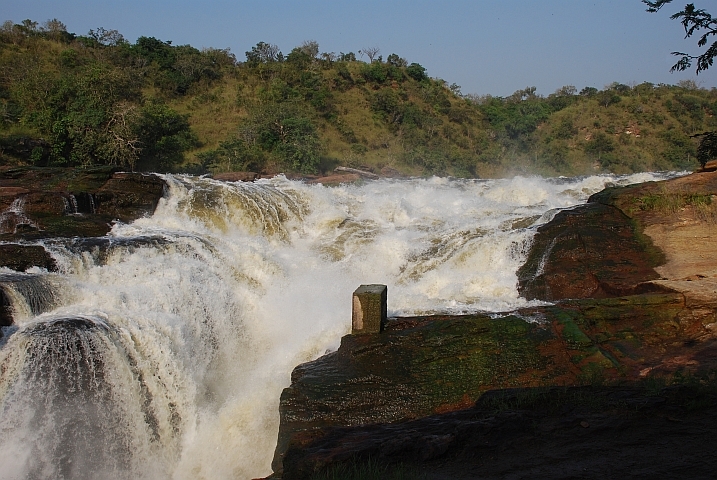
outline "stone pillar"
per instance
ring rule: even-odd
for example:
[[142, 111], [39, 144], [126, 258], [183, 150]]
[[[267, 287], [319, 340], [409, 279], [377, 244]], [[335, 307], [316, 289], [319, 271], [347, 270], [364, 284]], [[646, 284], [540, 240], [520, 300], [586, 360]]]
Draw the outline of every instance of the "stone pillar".
[[373, 284], [371, 285], [362, 285], [353, 293], [352, 314], [352, 334], [379, 333], [384, 330], [387, 317], [387, 285], [382, 285]]

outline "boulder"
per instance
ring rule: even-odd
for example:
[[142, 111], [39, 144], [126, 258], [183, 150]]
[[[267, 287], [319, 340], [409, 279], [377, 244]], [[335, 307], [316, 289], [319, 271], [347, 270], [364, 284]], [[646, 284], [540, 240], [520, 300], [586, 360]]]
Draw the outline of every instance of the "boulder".
[[7, 243], [5, 244], [0, 244], [0, 266], [8, 268], [22, 273], [31, 267], [36, 266], [47, 270], [53, 272], [57, 270], [57, 266], [53, 258], [42, 245], [28, 245]]
[[156, 175], [150, 174], [119, 172], [113, 174], [102, 187], [100, 187], [94, 195], [97, 204], [96, 213], [101, 216], [109, 217], [125, 222], [129, 222], [146, 215], [152, 215], [160, 199], [164, 195], [165, 182]]
[[[711, 241], [717, 230], [717, 182], [717, 172], [693, 174], [660, 182], [651, 182], [623, 187], [608, 188], [590, 197], [587, 204], [557, 213], [552, 221], [538, 228], [526, 262], [518, 271], [520, 293], [527, 298], [551, 301], [569, 298], [600, 298], [652, 291], [677, 291], [687, 294], [707, 287], [708, 292], [716, 293], [717, 263], [717, 243]], [[698, 274], [702, 276], [689, 284], [684, 283], [684, 278]]]

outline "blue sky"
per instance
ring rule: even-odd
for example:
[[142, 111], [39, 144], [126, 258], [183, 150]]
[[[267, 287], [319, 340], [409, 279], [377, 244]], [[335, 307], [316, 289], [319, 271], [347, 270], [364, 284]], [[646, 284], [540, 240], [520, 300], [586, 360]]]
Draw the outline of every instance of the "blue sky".
[[[647, 13], [640, 0], [445, 0], [439, 1], [375, 0], [275, 0], [249, 1], [129, 0], [108, 2], [101, 0], [3, 0], [0, 21], [10, 20], [17, 23], [27, 18], [40, 22], [56, 17], [66, 24], [70, 32], [82, 34], [99, 27], [118, 30], [131, 42], [143, 35], [197, 47], [229, 48], [242, 61], [245, 57], [244, 52], [260, 41], [277, 44], [285, 54], [306, 40], [317, 40], [322, 52], [355, 52], [366, 47], [378, 47], [385, 59], [391, 52], [427, 67], [428, 75], [461, 85], [463, 93], [487, 94], [505, 96], [528, 86], [535, 86], [540, 94], [546, 95], [565, 85], [603, 87], [615, 81], [627, 84], [649, 82], [674, 84], [683, 79], [692, 79], [705, 88], [717, 87], [717, 66], [697, 76], [693, 71], [670, 74], [669, 69], [676, 59], [669, 52], [679, 50], [699, 54], [695, 39], [685, 39], [680, 22], [669, 19], [669, 15], [682, 8], [686, 2], [677, 0], [656, 14]], [[695, 0], [696, 5], [717, 14], [717, 6], [709, 0]]]

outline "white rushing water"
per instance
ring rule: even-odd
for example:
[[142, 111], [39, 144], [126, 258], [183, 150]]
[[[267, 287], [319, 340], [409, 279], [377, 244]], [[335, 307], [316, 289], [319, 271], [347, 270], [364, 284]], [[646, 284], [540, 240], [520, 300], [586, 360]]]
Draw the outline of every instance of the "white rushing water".
[[80, 241], [45, 241], [60, 267], [58, 275], [35, 270], [25, 274], [0, 273], [13, 282], [5, 293], [12, 301], [17, 325], [6, 329], [8, 336], [0, 352], [0, 477], [9, 479], [46, 478], [248, 479], [269, 474], [278, 428], [278, 407], [281, 390], [288, 385], [293, 367], [337, 347], [341, 336], [350, 331], [351, 292], [362, 283], [388, 284], [389, 315], [511, 310], [529, 304], [518, 296], [516, 271], [523, 261], [536, 226], [549, 220], [557, 209], [579, 204], [609, 183], [625, 184], [665, 178], [657, 173], [624, 177], [600, 176], [569, 179], [520, 178], [487, 181], [442, 179], [386, 180], [330, 188], [277, 178], [250, 183], [224, 183], [202, 178], [166, 176], [170, 189], [152, 217], [116, 225], [104, 243], [91, 246]]

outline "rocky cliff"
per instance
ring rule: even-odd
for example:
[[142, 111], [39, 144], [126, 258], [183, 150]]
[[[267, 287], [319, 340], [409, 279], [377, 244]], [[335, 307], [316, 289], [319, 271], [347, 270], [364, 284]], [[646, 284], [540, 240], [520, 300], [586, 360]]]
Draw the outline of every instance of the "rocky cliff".
[[[386, 464], [405, 462], [416, 465], [424, 478], [469, 478], [512, 475], [544, 474], [555, 477], [563, 466], [563, 473], [595, 478], [604, 471], [584, 473], [583, 469], [604, 460], [604, 450], [620, 444], [609, 424], [631, 425], [647, 445], [663, 433], [669, 446], [662, 455], [635, 454], [613, 463], [613, 473], [630, 473], [630, 465], [641, 465], [657, 474], [661, 468], [673, 467], [686, 442], [676, 431], [656, 426], [655, 417], [677, 415], [676, 422], [684, 421], [686, 401], [675, 399], [677, 389], [703, 406], [689, 411], [691, 426], [716, 424], [705, 405], [712, 405], [717, 382], [696, 382], [697, 393], [683, 385], [647, 391], [645, 383], [657, 379], [707, 378], [717, 365], [715, 302], [717, 295], [717, 247], [710, 241], [717, 225], [717, 174], [703, 173], [661, 182], [608, 189], [592, 197], [586, 205], [558, 213], [552, 221], [539, 228], [526, 263], [518, 274], [523, 296], [556, 302], [551, 306], [528, 309], [501, 316], [425, 317], [392, 319], [382, 334], [345, 336], [338, 351], [296, 368], [289, 388], [283, 391], [280, 408], [281, 424], [273, 468], [277, 478], [306, 478], [333, 466], [377, 460]], [[510, 464], [504, 449], [515, 441], [559, 463], [549, 474], [547, 460]], [[571, 445], [572, 451], [582, 451], [584, 462], [563, 458], [563, 465], [544, 448], [550, 441], [554, 447]], [[507, 397], [507, 408], [497, 414], [491, 399]], [[693, 450], [704, 453], [713, 440], [700, 437]], [[604, 427], [592, 436], [579, 435], [596, 422]], [[640, 418], [630, 415], [635, 404], [642, 405]], [[532, 398], [527, 407], [514, 400], [522, 396]], [[585, 388], [594, 389], [584, 399]]]
[[47, 168], [2, 168], [0, 172], [0, 265], [19, 271], [24, 271], [31, 266], [38, 266], [51, 270], [55, 269], [53, 259], [38, 245], [28, 245], [29, 241], [55, 237], [99, 237], [109, 232], [113, 221], [128, 222], [153, 212], [164, 192], [165, 184], [161, 177], [151, 174], [120, 172], [116, 168], [102, 167], [89, 169]]

